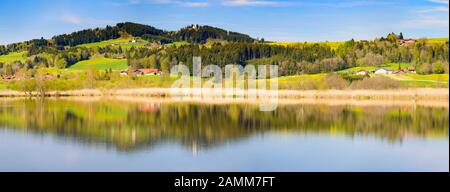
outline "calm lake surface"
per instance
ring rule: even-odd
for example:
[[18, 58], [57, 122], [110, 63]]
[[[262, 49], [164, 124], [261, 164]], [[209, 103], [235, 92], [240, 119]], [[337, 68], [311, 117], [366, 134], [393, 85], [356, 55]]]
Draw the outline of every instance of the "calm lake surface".
[[114, 100], [82, 101], [63, 99], [32, 100], [26, 99], [0, 101], [0, 171], [449, 171], [449, 107], [399, 106], [338, 106], [316, 105], [281, 105], [275, 112], [259, 112], [259, 105], [231, 104], [224, 105], [177, 103], [178, 104], [146, 102], [127, 102]]

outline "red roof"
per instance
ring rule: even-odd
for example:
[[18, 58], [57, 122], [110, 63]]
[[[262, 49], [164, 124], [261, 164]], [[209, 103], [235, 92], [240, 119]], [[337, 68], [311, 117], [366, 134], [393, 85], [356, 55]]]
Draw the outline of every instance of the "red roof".
[[137, 69], [140, 71], [145, 74], [158, 74], [160, 73], [159, 69], [156, 69], [147, 68], [143, 69]]

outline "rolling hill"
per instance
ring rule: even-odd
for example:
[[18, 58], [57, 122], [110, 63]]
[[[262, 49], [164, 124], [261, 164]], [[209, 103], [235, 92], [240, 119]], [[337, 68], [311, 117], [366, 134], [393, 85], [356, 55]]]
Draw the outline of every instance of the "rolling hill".
[[105, 28], [88, 29], [68, 34], [59, 35], [52, 38], [57, 46], [74, 46], [111, 40], [126, 36], [131, 36], [140, 38], [147, 41], [158, 41], [162, 44], [166, 44], [174, 42], [183, 41], [191, 43], [206, 43], [207, 39], [218, 39], [236, 42], [252, 42], [256, 40], [247, 35], [209, 26], [192, 25], [181, 29], [177, 31], [166, 31], [147, 25], [129, 22], [124, 23], [118, 23], [115, 27], [108, 26]]

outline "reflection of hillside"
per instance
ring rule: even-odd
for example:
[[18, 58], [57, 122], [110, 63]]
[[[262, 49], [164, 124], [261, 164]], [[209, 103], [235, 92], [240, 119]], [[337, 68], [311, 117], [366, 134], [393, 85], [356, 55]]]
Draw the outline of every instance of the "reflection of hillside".
[[449, 115], [448, 108], [404, 107], [356, 107], [313, 105], [292, 105], [280, 106], [277, 111], [269, 113], [259, 111], [258, 105], [217, 105], [183, 104], [127, 103], [116, 101], [82, 102], [59, 100], [38, 101], [32, 100], [17, 100], [0, 103], [0, 126], [18, 130], [53, 134], [69, 138], [74, 138], [87, 143], [106, 143], [114, 146], [119, 150], [131, 150], [143, 147], [149, 147], [162, 142], [177, 142], [194, 150], [220, 145], [227, 141], [245, 138], [255, 134], [270, 132], [341, 134], [349, 136], [360, 135], [372, 136], [393, 141], [400, 141], [406, 137], [448, 137], [448, 129]]

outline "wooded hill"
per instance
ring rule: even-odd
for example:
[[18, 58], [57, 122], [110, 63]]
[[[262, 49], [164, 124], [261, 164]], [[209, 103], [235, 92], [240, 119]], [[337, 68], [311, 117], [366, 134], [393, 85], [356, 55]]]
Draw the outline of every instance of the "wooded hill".
[[209, 26], [192, 25], [181, 29], [177, 31], [166, 31], [147, 25], [129, 22], [119, 23], [115, 26], [108, 26], [105, 28], [88, 29], [75, 32], [68, 34], [57, 35], [48, 40], [44, 39], [37, 39], [20, 43], [16, 43], [5, 46], [0, 46], [0, 54], [5, 54], [9, 52], [23, 51], [37, 47], [48, 46], [53, 46], [60, 47], [60, 49], [65, 46], [74, 46], [89, 43], [99, 42], [118, 38], [125, 35], [130, 35], [134, 37], [139, 37], [148, 41], [154, 42], [155, 41], [162, 44], [166, 44], [178, 41], [186, 41], [190, 43], [205, 43], [209, 39], [218, 39], [226, 41], [239, 42], [253, 42], [256, 40], [249, 36], [241, 33], [227, 31], [222, 29]]

